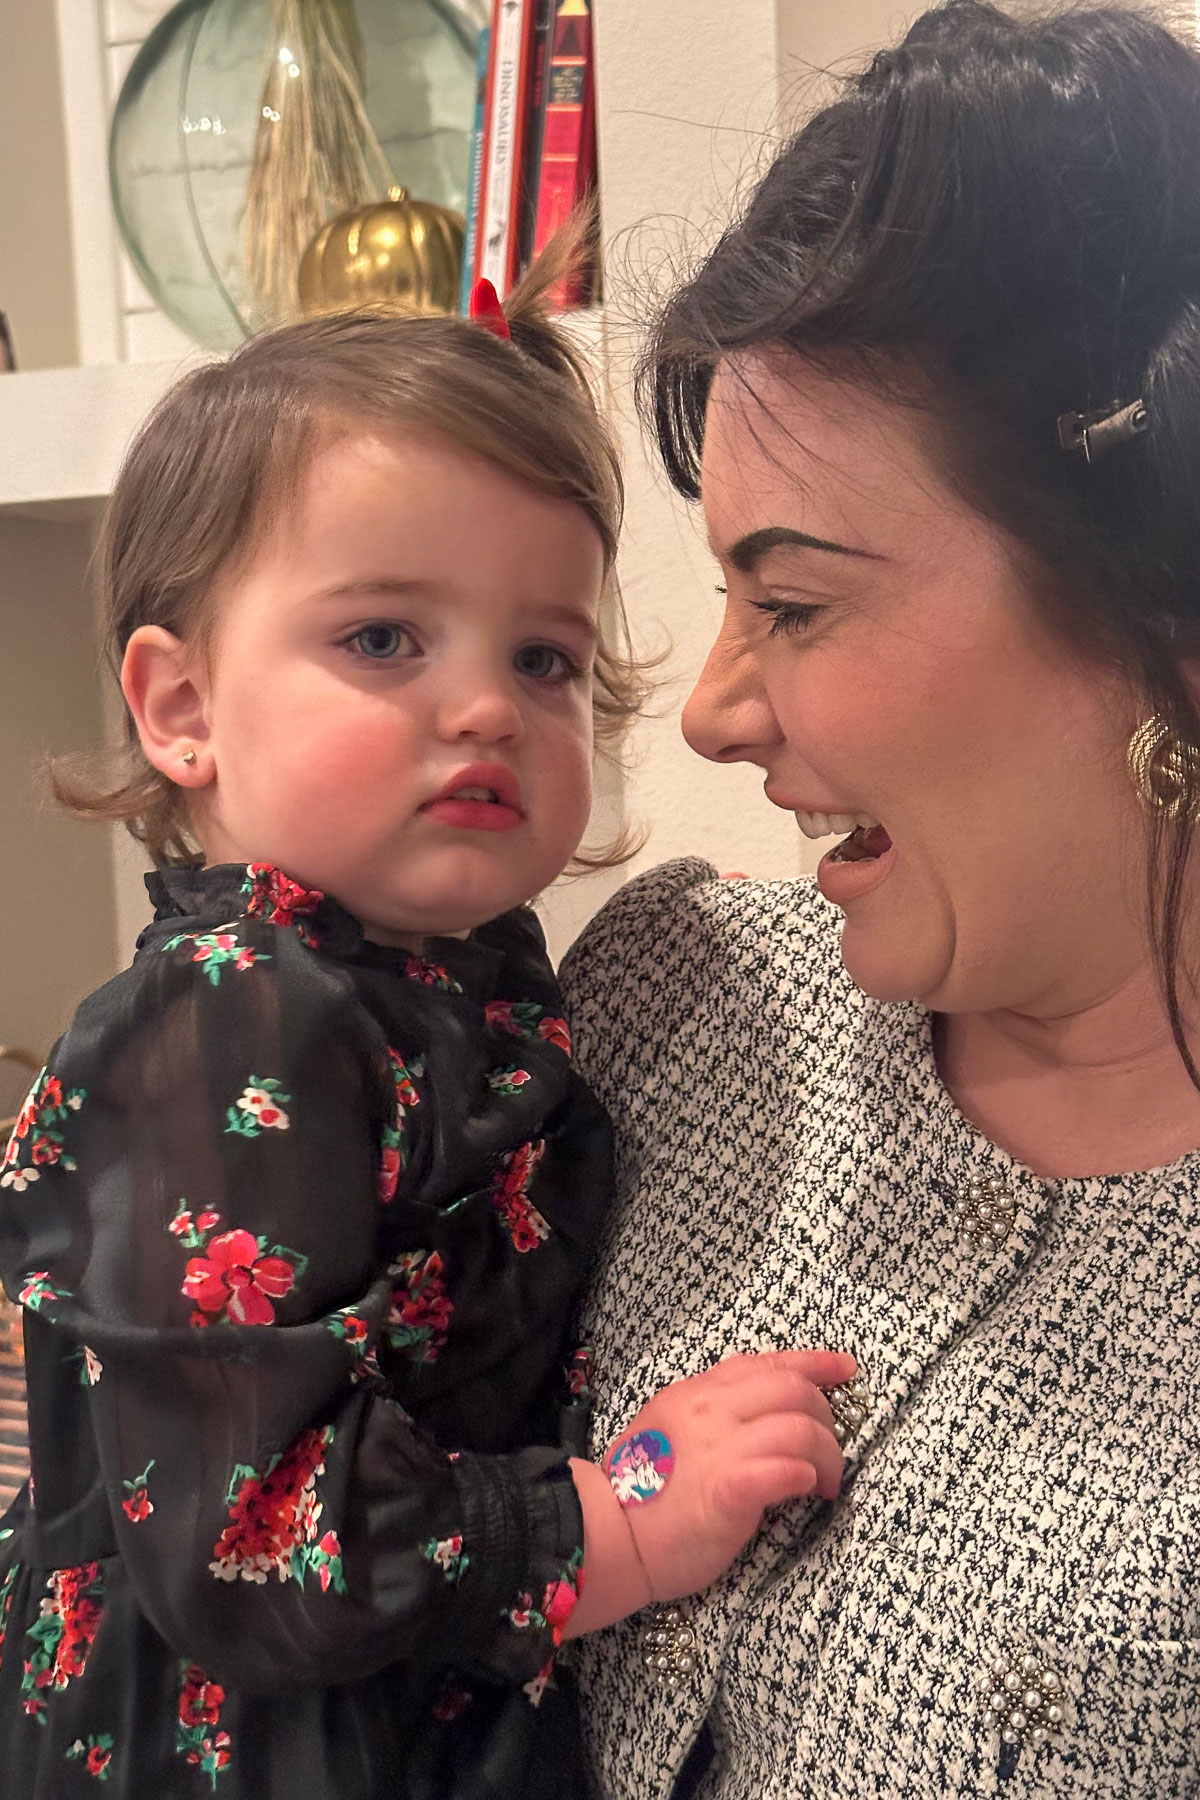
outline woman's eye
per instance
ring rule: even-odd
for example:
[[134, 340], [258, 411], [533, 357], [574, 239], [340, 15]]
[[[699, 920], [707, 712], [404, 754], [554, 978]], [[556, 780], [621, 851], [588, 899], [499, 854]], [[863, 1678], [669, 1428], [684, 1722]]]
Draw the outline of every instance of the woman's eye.
[[580, 673], [578, 665], [562, 651], [547, 645], [535, 644], [520, 648], [514, 659], [514, 666], [520, 674], [539, 681], [566, 682]]
[[769, 638], [800, 634], [808, 629], [823, 609], [819, 605], [775, 600], [752, 601], [755, 610], [770, 620]]
[[410, 632], [400, 625], [378, 622], [362, 628], [347, 641], [361, 654], [371, 660], [386, 661], [403, 652], [411, 654], [416, 647]]

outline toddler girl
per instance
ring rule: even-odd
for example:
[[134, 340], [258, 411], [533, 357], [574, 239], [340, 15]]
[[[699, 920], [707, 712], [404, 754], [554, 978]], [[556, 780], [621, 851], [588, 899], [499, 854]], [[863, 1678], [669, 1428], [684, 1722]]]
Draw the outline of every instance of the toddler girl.
[[569, 1719], [551, 1667], [559, 1640], [710, 1582], [752, 1532], [764, 1505], [801, 1492], [836, 1493], [841, 1461], [817, 1387], [846, 1378], [850, 1359], [798, 1352], [735, 1360], [660, 1393], [603, 1465], [585, 1460], [586, 1366], [563, 1367], [568, 1319], [611, 1193], [608, 1124], [578, 1076], [531, 899], [572, 861], [588, 820], [594, 724], [610, 735], [636, 705], [636, 668], [615, 646], [607, 585], [620, 513], [619, 470], [582, 376], [530, 288], [491, 323], [366, 313], [286, 327], [178, 383], [135, 442], [113, 498], [102, 552], [106, 597], [131, 730], [124, 769], [106, 785], [59, 777], [77, 812], [125, 820], [153, 854], [155, 914], [131, 968], [84, 1002], [26, 1103], [0, 1173], [0, 1272], [25, 1309], [33, 1481], [0, 1525], [0, 1768], [14, 1797], [221, 1795], [222, 1800], [424, 1800], [579, 1791]]

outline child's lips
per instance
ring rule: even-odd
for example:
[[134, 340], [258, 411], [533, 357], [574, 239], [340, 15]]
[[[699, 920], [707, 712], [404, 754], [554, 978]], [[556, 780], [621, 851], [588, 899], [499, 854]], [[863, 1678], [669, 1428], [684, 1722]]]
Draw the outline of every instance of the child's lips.
[[523, 813], [497, 801], [475, 798], [451, 797], [433, 802], [423, 809], [425, 816], [447, 826], [460, 829], [499, 832], [511, 830], [522, 823]]
[[444, 803], [458, 801], [465, 803], [494, 804], [521, 815], [522, 809], [520, 784], [511, 770], [500, 764], [479, 763], [461, 768], [449, 779], [428, 804], [427, 810]]
[[422, 810], [427, 817], [451, 828], [492, 832], [506, 832], [520, 824], [524, 816], [519, 783], [510, 770], [499, 764], [476, 764], [457, 771], [434, 798]]

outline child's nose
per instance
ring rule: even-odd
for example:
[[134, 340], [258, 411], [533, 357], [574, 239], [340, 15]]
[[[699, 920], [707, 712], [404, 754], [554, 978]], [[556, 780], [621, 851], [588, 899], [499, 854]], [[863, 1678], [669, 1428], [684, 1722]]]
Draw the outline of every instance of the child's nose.
[[499, 676], [478, 674], [449, 682], [440, 709], [441, 734], [449, 740], [472, 739], [494, 743], [515, 741], [523, 735], [523, 718], [514, 686]]

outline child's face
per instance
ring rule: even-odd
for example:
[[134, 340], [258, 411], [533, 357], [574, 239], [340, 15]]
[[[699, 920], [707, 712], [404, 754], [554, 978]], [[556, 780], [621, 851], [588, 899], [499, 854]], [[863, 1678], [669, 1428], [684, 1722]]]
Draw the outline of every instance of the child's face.
[[212, 782], [192, 793], [195, 827], [209, 862], [267, 860], [306, 885], [328, 892], [361, 919], [368, 936], [383, 943], [465, 931], [532, 897], [564, 869], [586, 828], [591, 802], [592, 672], [604, 558], [599, 534], [579, 505], [544, 494], [485, 460], [432, 437], [414, 442], [363, 433], [334, 443], [315, 455], [299, 496], [252, 558], [220, 585], [216, 636], [203, 681]]

